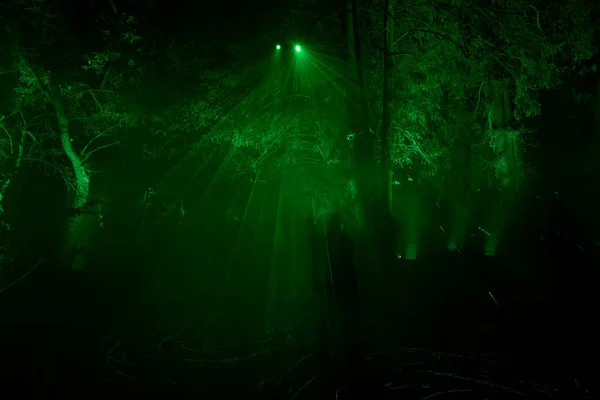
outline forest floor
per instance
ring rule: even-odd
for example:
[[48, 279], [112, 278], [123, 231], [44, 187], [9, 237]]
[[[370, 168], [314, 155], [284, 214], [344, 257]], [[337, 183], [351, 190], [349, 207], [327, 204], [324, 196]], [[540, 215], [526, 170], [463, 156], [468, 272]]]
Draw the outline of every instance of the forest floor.
[[[128, 398], [133, 394], [170, 398], [190, 398], [205, 395], [212, 399], [246, 398], [275, 399], [333, 399], [356, 398], [389, 399], [508, 399], [525, 397], [583, 399], [592, 397], [593, 388], [583, 378], [577, 379], [560, 373], [553, 376], [545, 375], [542, 365], [515, 363], [518, 358], [470, 352], [467, 345], [452, 351], [451, 346], [435, 343], [434, 334], [422, 341], [382, 338], [374, 335], [364, 340], [361, 361], [353, 368], [339, 364], [318, 361], [306, 346], [300, 346], [293, 332], [282, 330], [267, 332], [241, 332], [229, 337], [211, 337], [203, 327], [186, 325], [156, 329], [140, 327], [129, 332], [116, 333], [113, 325], [115, 305], [107, 308], [103, 301], [94, 301], [93, 283], [69, 272], [60, 281], [48, 279], [41, 273], [0, 298], [0, 395], [4, 398], [60, 398], [70, 395], [88, 395], [92, 393]], [[460, 327], [451, 331], [441, 322], [437, 324], [423, 324], [423, 329], [434, 330], [448, 329], [448, 335], [460, 335]]]

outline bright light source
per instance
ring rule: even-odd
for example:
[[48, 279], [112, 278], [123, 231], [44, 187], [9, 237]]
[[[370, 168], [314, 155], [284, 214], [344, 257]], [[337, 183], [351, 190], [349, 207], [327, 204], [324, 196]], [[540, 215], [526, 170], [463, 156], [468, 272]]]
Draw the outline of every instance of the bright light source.
[[298, 45], [296, 45], [295, 48], [296, 52], [300, 52], [301, 51], [301, 47]]
[[281, 47], [278, 43], [276, 46], [277, 51], [278, 50], [282, 49], [281, 48]]

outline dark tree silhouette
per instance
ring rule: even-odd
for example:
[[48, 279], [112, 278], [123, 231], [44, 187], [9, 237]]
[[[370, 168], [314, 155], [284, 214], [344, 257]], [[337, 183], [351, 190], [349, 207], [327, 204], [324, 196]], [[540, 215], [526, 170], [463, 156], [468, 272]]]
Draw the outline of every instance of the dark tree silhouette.
[[360, 347], [359, 297], [355, 263], [355, 247], [353, 241], [346, 231], [344, 222], [338, 215], [334, 215], [328, 225], [326, 234], [327, 256], [330, 287], [329, 295], [330, 301], [330, 331], [332, 346], [331, 350], [333, 356], [331, 360], [333, 364], [332, 371], [339, 385], [352, 393], [355, 392], [355, 377], [361, 375], [360, 369], [362, 360]]
[[334, 214], [327, 225], [326, 229], [322, 229], [311, 219], [307, 221], [307, 225], [311, 240], [312, 259], [312, 272], [313, 290], [317, 300], [318, 314], [317, 320], [316, 355], [319, 360], [327, 365], [328, 371], [332, 374], [331, 383], [336, 382], [343, 387], [350, 388], [352, 379], [359, 371], [360, 350], [360, 336], [358, 288], [354, 258], [354, 243], [347, 233], [344, 224], [339, 215]]
[[327, 270], [327, 254], [325, 237], [312, 217], [306, 221], [307, 231], [309, 233], [310, 247], [312, 256], [311, 265], [312, 290], [316, 300], [316, 321], [315, 356], [321, 361], [325, 361], [329, 352], [330, 339], [329, 334], [330, 327], [329, 308], [330, 288]]
[[335, 215], [330, 222], [327, 231], [327, 245], [329, 266], [330, 270], [331, 294], [332, 301], [335, 317], [338, 321], [338, 328], [340, 332], [339, 343], [346, 345], [351, 345], [358, 341], [358, 289], [355, 264], [354, 259], [354, 243], [347, 233], [344, 224], [339, 216]]

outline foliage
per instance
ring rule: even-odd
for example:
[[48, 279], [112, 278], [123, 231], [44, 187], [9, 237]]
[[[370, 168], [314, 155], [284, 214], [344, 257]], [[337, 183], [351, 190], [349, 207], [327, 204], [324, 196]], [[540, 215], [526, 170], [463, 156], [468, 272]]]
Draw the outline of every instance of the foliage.
[[[310, 104], [310, 98], [293, 99], [291, 104], [281, 103], [275, 105], [266, 98], [254, 105], [255, 113], [241, 109], [236, 121], [233, 125], [224, 124], [222, 128], [214, 131], [207, 138], [212, 144], [219, 144], [226, 143], [229, 149], [226, 165], [232, 172], [236, 176], [247, 174], [254, 177], [262, 169], [266, 171], [276, 169], [288, 165], [301, 164], [323, 166], [335, 164], [339, 159], [339, 154], [332, 150], [331, 139], [315, 121], [315, 111]], [[260, 107], [260, 103], [266, 103], [266, 107]]]
[[[397, 2], [395, 25], [395, 57], [394, 102], [396, 110], [392, 124], [394, 136], [392, 150], [393, 163], [402, 169], [423, 163], [422, 173], [429, 175], [439, 173], [450, 165], [447, 159], [452, 155], [452, 143], [458, 136], [470, 134], [478, 125], [480, 138], [490, 137], [480, 122], [492, 107], [493, 98], [487, 97], [482, 87], [500, 82], [509, 90], [512, 106], [512, 117], [515, 121], [540, 114], [537, 91], [555, 87], [561, 83], [561, 77], [575, 65], [593, 57], [596, 52], [593, 41], [596, 30], [593, 19], [599, 7], [577, 1], [534, 2], [515, 0], [504, 2], [483, 3], [477, 0], [461, 0], [425, 2], [415, 1]], [[382, 108], [382, 33], [383, 1], [374, 1], [365, 19], [365, 31], [371, 46], [367, 47], [367, 81], [370, 105], [375, 119], [379, 120]]]
[[[51, 174], [57, 172], [65, 179], [68, 189], [73, 187], [74, 173], [65, 155], [59, 136], [56, 132], [56, 116], [52, 106], [58, 98], [64, 108], [69, 121], [72, 145], [91, 175], [94, 172], [88, 158], [95, 152], [118, 143], [117, 133], [122, 131], [131, 114], [129, 107], [142, 71], [138, 67], [141, 39], [136, 33], [134, 17], [121, 14], [105, 19], [99, 27], [101, 40], [83, 44], [72, 38], [65, 17], [65, 11], [55, 2], [31, 10], [28, 2], [14, 2], [12, 16], [6, 29], [9, 34], [17, 80], [14, 88], [13, 109], [18, 105], [20, 112], [11, 114], [14, 120], [9, 123], [17, 128], [21, 120], [37, 120], [38, 128], [28, 134], [36, 143], [28, 155], [28, 160], [37, 160], [44, 169], [50, 167]], [[46, 21], [53, 21], [50, 27], [39, 26], [37, 19], [40, 12]], [[22, 13], [18, 15], [19, 5]]]
[[249, 89], [240, 90], [237, 86], [239, 77], [233, 76], [218, 76], [217, 71], [209, 70], [203, 70], [204, 78], [210, 80], [212, 84], [207, 87], [200, 86], [201, 90], [193, 96], [182, 99], [160, 113], [152, 116], [146, 124], [155, 141], [145, 143], [144, 156], [147, 159], [162, 157], [170, 158], [176, 155], [184, 154], [195, 147], [197, 142], [203, 139], [204, 135], [224, 119], [229, 112], [248, 95]]

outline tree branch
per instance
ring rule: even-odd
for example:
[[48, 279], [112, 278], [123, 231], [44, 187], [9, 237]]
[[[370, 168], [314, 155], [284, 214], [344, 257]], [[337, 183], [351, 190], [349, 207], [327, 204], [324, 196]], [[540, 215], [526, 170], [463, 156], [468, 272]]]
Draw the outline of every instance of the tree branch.
[[41, 260], [20, 277], [8, 285], [3, 288], [0, 289], [0, 296], [4, 293], [9, 289], [15, 285], [27, 276], [32, 272], [40, 265], [45, 261], [45, 259], [41, 259]]
[[0, 129], [1, 127], [5, 132], [8, 137], [9, 137], [10, 149], [10, 154], [13, 154], [13, 144], [12, 137], [6, 128], [2, 125], [0, 125]]
[[92, 154], [97, 151], [104, 148], [110, 147], [114, 145], [120, 144], [120, 142], [113, 142], [115, 143], [110, 143], [110, 144], [97, 147], [91, 151], [87, 153], [83, 158], [82, 156], [82, 162], [87, 160], [91, 155]]
[[[84, 156], [85, 154], [85, 152], [92, 142], [94, 141], [105, 134], [113, 129], [120, 124], [116, 124], [114, 125], [103, 132], [102, 132], [90, 140], [86, 146], [83, 149], [80, 154], [81, 157], [85, 159], [87, 159], [88, 156]], [[96, 150], [93, 150], [90, 154], [94, 151]]]

